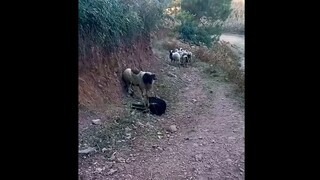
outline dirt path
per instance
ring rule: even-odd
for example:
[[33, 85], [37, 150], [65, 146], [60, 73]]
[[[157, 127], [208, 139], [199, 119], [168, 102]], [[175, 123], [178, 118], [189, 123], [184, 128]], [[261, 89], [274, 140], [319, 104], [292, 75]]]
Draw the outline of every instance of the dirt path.
[[225, 41], [230, 43], [229, 47], [230, 47], [240, 59], [240, 61], [241, 69], [244, 70], [245, 68], [245, 39], [244, 35], [234, 34], [222, 34], [220, 37], [220, 41]]
[[[164, 133], [163, 138], [150, 140], [138, 139], [133, 142], [132, 146], [129, 150], [117, 153], [116, 157], [125, 160], [123, 161], [116, 160], [112, 162], [97, 157], [91, 161], [90, 168], [86, 167], [86, 170], [80, 168], [82, 179], [104, 179], [163, 180], [198, 179], [204, 180], [237, 179], [244, 179], [244, 108], [240, 101], [236, 100], [233, 90], [234, 86], [220, 79], [224, 78], [207, 78], [203, 72], [204, 67], [200, 65], [195, 65], [194, 67], [184, 68], [175, 68], [174, 72], [178, 77], [176, 78], [167, 76], [165, 71], [160, 77], [169, 84], [169, 81], [175, 83], [179, 82], [183, 84], [179, 90], [170, 92], [175, 93], [177, 100], [175, 104], [169, 103], [168, 111], [162, 117], [155, 117], [165, 129], [171, 125], [177, 125], [177, 131], [172, 133]], [[161, 69], [170, 70], [173, 68], [162, 60], [153, 69]], [[158, 56], [165, 56], [165, 52], [159, 52]]]
[[126, 169], [126, 173], [130, 174], [132, 179], [191, 179], [244, 179], [243, 175], [244, 165], [244, 122], [243, 111], [238, 107], [238, 103], [234, 100], [226, 96], [230, 91], [230, 85], [216, 82], [213, 92], [204, 89], [207, 82], [200, 77], [198, 68], [192, 68], [188, 69], [183, 69], [182, 80], [186, 82], [192, 81], [181, 91], [179, 98], [178, 108], [172, 113], [174, 121], [169, 122], [166, 124], [176, 124], [179, 130], [168, 138], [153, 144], [160, 148], [142, 155], [134, 166], [130, 166]]
[[230, 44], [234, 44], [244, 50], [244, 35], [232, 34], [223, 34], [220, 36], [220, 40], [222, 40], [232, 43]]

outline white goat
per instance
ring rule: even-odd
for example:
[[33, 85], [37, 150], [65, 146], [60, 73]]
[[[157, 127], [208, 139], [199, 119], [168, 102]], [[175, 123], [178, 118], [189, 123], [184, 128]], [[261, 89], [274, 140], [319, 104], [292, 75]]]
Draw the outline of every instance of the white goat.
[[173, 61], [176, 62], [180, 63], [181, 56], [179, 52], [175, 51], [174, 53], [173, 50], [168, 51], [170, 52], [169, 57], [172, 63]]
[[133, 70], [129, 68], [128, 68], [123, 72], [122, 77], [122, 78], [125, 83], [128, 93], [132, 95], [133, 94], [133, 90], [132, 86], [137, 86], [140, 88], [142, 95], [142, 99], [146, 107], [149, 107], [148, 94], [148, 92], [152, 90], [154, 82], [156, 79], [156, 77], [154, 73], [136, 70]]

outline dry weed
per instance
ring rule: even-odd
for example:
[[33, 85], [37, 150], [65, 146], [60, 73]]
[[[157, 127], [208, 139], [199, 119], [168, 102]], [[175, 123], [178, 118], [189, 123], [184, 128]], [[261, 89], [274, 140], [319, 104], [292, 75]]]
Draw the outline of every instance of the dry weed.
[[225, 32], [242, 33], [244, 32], [244, 18], [245, 20], [244, 0], [233, 0], [231, 6], [232, 9], [231, 13], [228, 18], [224, 23], [223, 27]]

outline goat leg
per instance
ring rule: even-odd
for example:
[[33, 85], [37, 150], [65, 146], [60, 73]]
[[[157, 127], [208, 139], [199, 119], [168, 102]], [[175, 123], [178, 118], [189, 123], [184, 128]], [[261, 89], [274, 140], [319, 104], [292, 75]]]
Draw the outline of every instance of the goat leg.
[[142, 93], [142, 98], [144, 105], [148, 108], [149, 107], [149, 103], [147, 93], [145, 89], [140, 88], [140, 89]]
[[133, 96], [133, 88], [131, 82], [128, 87], [128, 94], [132, 96]]
[[131, 107], [132, 109], [145, 110], [146, 110], [146, 107], [144, 105], [136, 104], [132, 104]]

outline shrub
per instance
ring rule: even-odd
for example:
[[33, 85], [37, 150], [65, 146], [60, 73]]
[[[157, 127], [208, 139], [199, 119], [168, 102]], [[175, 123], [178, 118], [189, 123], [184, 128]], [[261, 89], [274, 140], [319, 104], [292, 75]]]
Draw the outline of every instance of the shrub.
[[181, 20], [181, 25], [176, 29], [180, 35], [180, 38], [186, 41], [194, 44], [199, 45], [203, 44], [210, 47], [218, 41], [222, 31], [222, 27], [223, 21], [225, 21], [230, 13], [230, 6], [231, 0], [181, 0], [181, 7], [182, 11], [177, 14], [177, 19]]
[[[153, 29], [162, 18], [162, 10], [165, 7], [156, 0], [125, 1], [123, 0], [79, 0], [79, 43], [91, 42], [108, 50], [113, 50], [119, 46], [121, 42], [131, 43], [137, 36], [146, 35]], [[80, 46], [81, 50], [86, 49]]]

